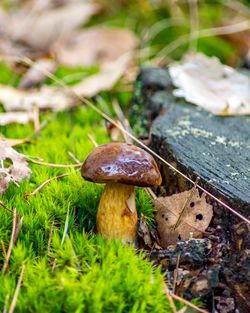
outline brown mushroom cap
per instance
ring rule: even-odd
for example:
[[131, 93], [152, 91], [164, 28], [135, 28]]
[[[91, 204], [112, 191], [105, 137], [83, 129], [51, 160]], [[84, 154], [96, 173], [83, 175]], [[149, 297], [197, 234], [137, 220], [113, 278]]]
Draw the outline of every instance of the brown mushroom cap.
[[159, 170], [155, 161], [151, 155], [144, 150], [131, 144], [117, 142], [102, 145], [95, 148], [89, 155], [82, 166], [81, 173], [86, 180], [98, 183], [108, 183], [113, 182], [131, 185], [147, 187], [160, 185], [162, 180]]

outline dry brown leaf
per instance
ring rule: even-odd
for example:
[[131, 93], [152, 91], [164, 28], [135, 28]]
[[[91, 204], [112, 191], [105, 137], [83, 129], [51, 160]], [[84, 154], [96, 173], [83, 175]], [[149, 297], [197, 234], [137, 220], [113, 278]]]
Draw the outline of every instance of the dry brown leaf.
[[[164, 248], [172, 244], [176, 244], [178, 239], [187, 240], [190, 238], [190, 233], [192, 233], [194, 238], [200, 238], [208, 226], [213, 216], [213, 210], [211, 205], [206, 202], [206, 195], [203, 193], [200, 197], [198, 189], [192, 189], [187, 191], [167, 197], [160, 197], [153, 201], [157, 211], [156, 215], [157, 227], [161, 243]], [[173, 228], [176, 224], [186, 202], [191, 192], [193, 192], [193, 196], [188, 203], [176, 229]]]
[[127, 67], [131, 58], [131, 54], [125, 54], [115, 61], [107, 64], [105, 66], [101, 72], [97, 74], [91, 76], [78, 84], [73, 86], [72, 89], [76, 93], [86, 97], [93, 97], [101, 91], [110, 90], [123, 74]]
[[137, 232], [139, 237], [143, 239], [145, 245], [149, 246], [147, 247], [151, 247], [153, 246], [153, 242], [151, 237], [149, 227], [147, 223], [147, 221], [144, 215], [142, 213], [139, 221], [138, 228]]
[[54, 61], [47, 59], [40, 59], [34, 63], [32, 67], [28, 69], [28, 70], [22, 78], [20, 82], [19, 87], [21, 89], [27, 89], [31, 88], [36, 87], [41, 84], [41, 83], [47, 79], [47, 77], [44, 73], [44, 71], [46, 72], [53, 73], [56, 69], [56, 64]]
[[27, 124], [29, 121], [33, 121], [34, 114], [32, 113], [34, 112], [26, 112], [20, 111], [22, 112], [12, 112], [0, 113], [0, 125], [7, 125], [13, 123]]
[[214, 114], [225, 115], [229, 115], [250, 114], [250, 77], [244, 75], [232, 68], [223, 64], [215, 57], [208, 57], [202, 54], [187, 55], [182, 64], [174, 64], [169, 67], [169, 71], [174, 85], [178, 88], [174, 92], [175, 95], [179, 97], [184, 97], [189, 102], [197, 105]]
[[[0, 101], [3, 105], [5, 110], [9, 112], [12, 111], [26, 111], [30, 112], [35, 106], [41, 109], [50, 109], [56, 111], [64, 110], [68, 108], [72, 107], [73, 102], [72, 98], [67, 96], [60, 90], [54, 87], [50, 86], [44, 86], [39, 90], [30, 90], [28, 91], [18, 90], [11, 86], [0, 85]], [[25, 117], [25, 115], [23, 115], [23, 120]], [[26, 118], [28, 118], [27, 114]]]
[[76, 2], [73, 2], [60, 7], [44, 11], [40, 13], [35, 11], [23, 10], [12, 16], [10, 24], [9, 33], [12, 38], [19, 41], [24, 42], [37, 50], [48, 50], [56, 41], [65, 37], [78, 27], [87, 22], [90, 17], [98, 11], [99, 7], [95, 4], [79, 1]]
[[18, 182], [29, 177], [32, 171], [28, 168], [27, 163], [25, 156], [17, 152], [12, 148], [8, 146], [7, 142], [1, 139], [0, 140], [0, 196], [7, 188], [9, 183], [12, 182], [18, 186]]
[[3, 138], [0, 134], [0, 140], [4, 140], [9, 147], [12, 147], [26, 143], [30, 143], [32, 141], [29, 139], [17, 139]]
[[76, 66], [90, 66], [97, 63], [101, 65], [117, 60], [122, 55], [135, 49], [137, 44], [137, 40], [134, 34], [130, 31], [126, 29], [111, 28], [105, 27], [94, 27], [74, 34], [66, 40], [55, 45], [53, 49], [55, 55], [59, 63], [69, 66], [75, 67]]

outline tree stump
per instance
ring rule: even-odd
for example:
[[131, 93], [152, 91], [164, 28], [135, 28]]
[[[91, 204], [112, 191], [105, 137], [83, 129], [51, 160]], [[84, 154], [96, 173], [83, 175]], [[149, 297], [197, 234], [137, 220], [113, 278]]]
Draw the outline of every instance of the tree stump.
[[[246, 217], [250, 218], [250, 117], [246, 116], [230, 117], [215, 116], [187, 102], [183, 99], [174, 97], [172, 93], [173, 87], [167, 69], [153, 68], [143, 68], [136, 82], [135, 89], [134, 103], [131, 116], [136, 116], [136, 120], [132, 120], [136, 134], [144, 137], [149, 135], [150, 147], [162, 157], [193, 180], [199, 179], [199, 184], [204, 188]], [[250, 287], [250, 227], [214, 201], [209, 200], [214, 206], [214, 217], [210, 229], [222, 228], [218, 240], [227, 245], [227, 252], [223, 251], [221, 259], [214, 262], [210, 260], [204, 263], [204, 267], [211, 268], [215, 266], [218, 271], [218, 283], [209, 289], [211, 293], [217, 295], [221, 300], [224, 296], [222, 289], [223, 284], [229, 286], [228, 295], [233, 297], [240, 312], [250, 312], [250, 301], [249, 297]], [[159, 162], [163, 177], [164, 193], [168, 195], [186, 190], [191, 187], [190, 183], [166, 165]], [[229, 310], [220, 312], [231, 312], [232, 304]], [[214, 249], [219, 249], [215, 244]], [[212, 254], [217, 251], [213, 250]]]

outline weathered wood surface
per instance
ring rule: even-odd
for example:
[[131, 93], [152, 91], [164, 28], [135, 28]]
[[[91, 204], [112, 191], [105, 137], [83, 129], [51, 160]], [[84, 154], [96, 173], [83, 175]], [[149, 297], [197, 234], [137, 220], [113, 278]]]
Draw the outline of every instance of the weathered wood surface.
[[[135, 84], [135, 93], [131, 116], [134, 117], [134, 130], [142, 137], [149, 138], [150, 147], [162, 157], [192, 179], [200, 178], [199, 184], [241, 213], [246, 217], [250, 217], [250, 116], [232, 117], [224, 117], [214, 116], [182, 99], [174, 97], [172, 93], [173, 87], [167, 69], [147, 68], [142, 70]], [[233, 301], [224, 309], [218, 309], [218, 312], [235, 312], [235, 307], [239, 312], [246, 313], [250, 312], [250, 226], [240, 220], [227, 210], [214, 201], [213, 205], [214, 215], [207, 238], [211, 241], [211, 250], [208, 255], [208, 259], [204, 258], [204, 263], [192, 278], [190, 285], [185, 281], [185, 287], [182, 293], [186, 298], [201, 296], [206, 303], [208, 309], [212, 311], [212, 303], [216, 302], [216, 306], [221, 301]], [[166, 165], [159, 162], [163, 176], [164, 186], [160, 193], [171, 194], [189, 189], [191, 185], [178, 174], [173, 171]], [[204, 276], [208, 282], [208, 288], [197, 293], [197, 289]], [[170, 253], [167, 260], [162, 255], [163, 261], [167, 264], [167, 271], [171, 270], [168, 265], [172, 262]], [[184, 269], [192, 268], [192, 262], [184, 265]], [[182, 258], [180, 262], [182, 268]]]
[[[144, 121], [153, 121], [150, 131], [151, 137], [151, 147], [167, 160], [175, 164], [178, 168], [194, 179], [200, 176], [200, 184], [217, 195], [227, 203], [233, 206], [239, 211], [246, 216], [250, 215], [250, 117], [245, 116], [237, 117], [223, 117], [215, 116], [191, 104], [188, 104], [185, 100], [176, 98], [172, 94], [172, 85], [167, 70], [161, 69], [147, 69], [141, 72], [139, 79], [139, 84], [141, 92], [137, 99], [142, 98], [145, 105], [144, 110], [145, 117]], [[167, 167], [163, 166], [167, 185], [171, 172]]]

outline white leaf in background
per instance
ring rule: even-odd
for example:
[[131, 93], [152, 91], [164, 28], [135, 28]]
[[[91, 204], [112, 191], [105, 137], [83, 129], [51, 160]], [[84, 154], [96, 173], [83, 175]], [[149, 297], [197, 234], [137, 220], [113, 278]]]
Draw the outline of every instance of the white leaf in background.
[[7, 112], [3, 113], [0, 113], [0, 125], [7, 125], [11, 123], [15, 123], [26, 124], [30, 121], [33, 121], [33, 112]]
[[48, 72], [53, 74], [57, 67], [56, 63], [53, 60], [42, 58], [34, 62], [32, 67], [29, 68], [22, 78], [20, 82], [19, 87], [21, 89], [29, 89], [35, 87], [39, 85], [47, 79], [47, 76], [43, 72], [47, 73]]
[[[8, 146], [7, 142], [1, 139], [0, 140], [0, 195], [7, 189], [8, 185], [11, 181], [17, 185], [21, 180], [26, 179], [30, 176], [31, 172], [27, 165], [27, 160], [26, 162], [25, 156], [19, 153], [12, 148]], [[4, 161], [8, 161], [8, 165], [5, 165]]]
[[129, 53], [122, 56], [114, 62], [107, 63], [103, 68], [101, 72], [97, 74], [93, 75], [76, 85], [72, 86], [72, 90], [78, 94], [87, 97], [91, 97], [97, 94], [101, 91], [110, 90], [113, 86], [119, 79], [124, 73], [128, 65], [131, 60], [131, 54]]
[[174, 64], [169, 67], [169, 70], [173, 83], [178, 89], [174, 90], [174, 95], [185, 98], [189, 102], [197, 105], [214, 114], [223, 115], [231, 115], [250, 114], [250, 77], [242, 74], [230, 67], [222, 64], [216, 57], [209, 57], [202, 54], [198, 54], [194, 55], [188, 55], [181, 64]]
[[51, 86], [44, 86], [39, 90], [30, 90], [28, 91], [18, 90], [11, 86], [0, 85], [0, 103], [2, 103], [5, 110], [8, 111], [26, 111], [31, 112], [35, 105], [40, 109], [50, 109], [54, 111], [60, 111], [72, 107], [73, 100], [60, 90]]

